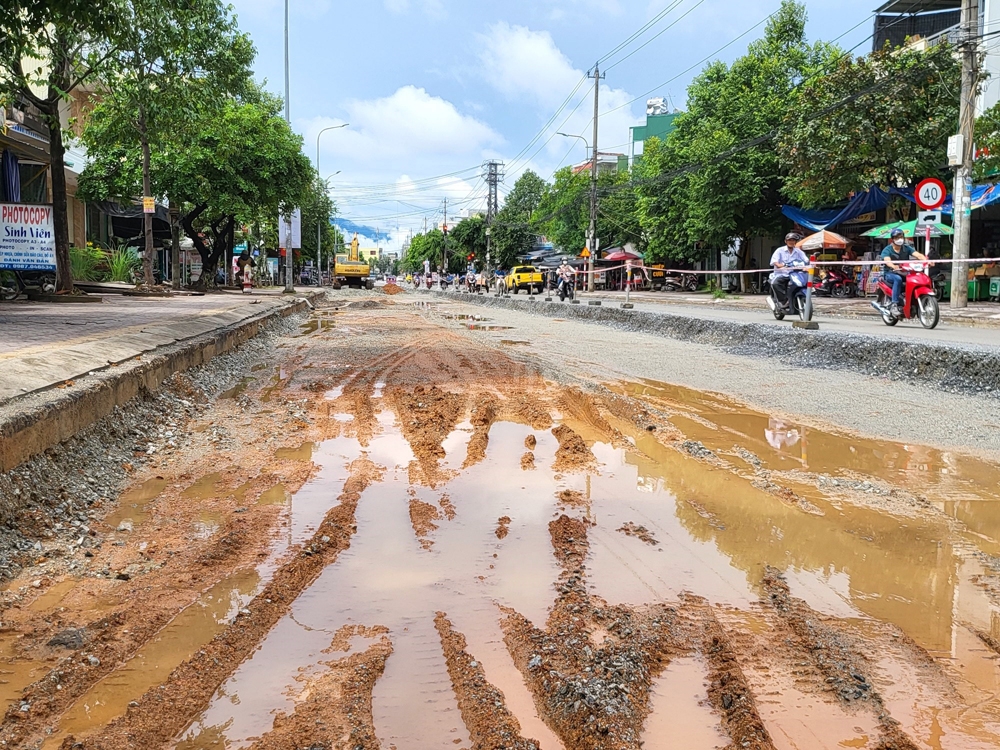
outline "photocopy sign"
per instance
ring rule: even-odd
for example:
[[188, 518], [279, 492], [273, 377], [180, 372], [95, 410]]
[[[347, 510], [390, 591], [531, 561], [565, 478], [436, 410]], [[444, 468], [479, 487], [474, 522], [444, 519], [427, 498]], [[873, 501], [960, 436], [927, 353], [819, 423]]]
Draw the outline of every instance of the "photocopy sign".
[[15, 204], [1, 203], [0, 208], [0, 270], [29, 271], [56, 271], [55, 243], [52, 207], [45, 205]]

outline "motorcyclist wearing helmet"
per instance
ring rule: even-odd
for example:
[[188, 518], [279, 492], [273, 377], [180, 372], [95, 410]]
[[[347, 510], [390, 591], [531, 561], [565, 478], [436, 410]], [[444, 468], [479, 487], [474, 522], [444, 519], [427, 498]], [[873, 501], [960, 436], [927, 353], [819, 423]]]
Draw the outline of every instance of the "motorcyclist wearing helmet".
[[885, 268], [883, 275], [884, 280], [892, 286], [892, 313], [898, 316], [905, 283], [906, 271], [898, 264], [907, 262], [912, 258], [926, 260], [926, 256], [916, 251], [914, 247], [906, 243], [905, 234], [902, 229], [896, 228], [891, 231], [889, 244], [883, 249], [881, 255]]
[[775, 249], [770, 261], [770, 265], [774, 270], [771, 284], [780, 305], [787, 309], [790, 303], [789, 296], [789, 286], [791, 279], [792, 264], [798, 262], [805, 264], [809, 262], [808, 257], [796, 245], [803, 237], [796, 232], [790, 232], [785, 237], [785, 245]]
[[560, 281], [564, 281], [568, 283], [572, 282], [574, 278], [574, 272], [567, 259], [563, 258], [561, 263], [557, 271], [557, 276]]

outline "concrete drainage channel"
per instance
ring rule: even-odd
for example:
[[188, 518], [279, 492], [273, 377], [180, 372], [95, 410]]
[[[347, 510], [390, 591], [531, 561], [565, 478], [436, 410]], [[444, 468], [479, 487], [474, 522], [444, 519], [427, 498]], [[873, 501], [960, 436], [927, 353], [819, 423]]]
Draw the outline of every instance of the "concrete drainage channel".
[[869, 375], [929, 384], [949, 391], [1000, 396], [1000, 354], [992, 350], [970, 346], [954, 346], [886, 339], [872, 336], [824, 331], [808, 331], [749, 323], [709, 320], [664, 313], [656, 313], [596, 305], [546, 303], [541, 296], [532, 301], [492, 296], [434, 292], [437, 297], [484, 307], [507, 309], [549, 317], [579, 320], [606, 325], [625, 331], [646, 333], [682, 341], [717, 346], [733, 354], [774, 357], [793, 365], [826, 369], [845, 369]]

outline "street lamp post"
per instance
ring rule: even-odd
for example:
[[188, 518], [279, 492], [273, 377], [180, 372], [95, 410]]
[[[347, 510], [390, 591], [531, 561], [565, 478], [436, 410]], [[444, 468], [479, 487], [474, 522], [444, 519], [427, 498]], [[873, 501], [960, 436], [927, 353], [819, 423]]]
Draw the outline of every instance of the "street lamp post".
[[[290, 78], [289, 55], [289, 0], [285, 0], [284, 7], [284, 111], [286, 122], [290, 127]], [[294, 293], [294, 288], [292, 276], [293, 266], [292, 248], [286, 246], [284, 293]], [[291, 245], [291, 222], [287, 217], [283, 217], [286, 229], [285, 236], [285, 245]]]
[[[345, 123], [340, 125], [331, 126], [321, 129], [317, 135], [316, 144], [316, 169], [318, 175], [320, 172], [320, 137], [325, 132], [346, 127], [349, 123]], [[317, 262], [318, 284], [322, 285], [321, 254], [321, 231], [322, 227], [318, 217], [317, 219]], [[339, 171], [330, 177], [335, 176], [340, 173]]]
[[[587, 244], [589, 256], [587, 260], [588, 275], [587, 290], [594, 291], [594, 261], [596, 250], [595, 246], [596, 242], [596, 171], [592, 170], [590, 205], [590, 219]], [[559, 132], [556, 134], [564, 137], [580, 139], [584, 142], [588, 152], [592, 150], [586, 138], [580, 135]], [[596, 165], [597, 154], [593, 152], [592, 156]]]

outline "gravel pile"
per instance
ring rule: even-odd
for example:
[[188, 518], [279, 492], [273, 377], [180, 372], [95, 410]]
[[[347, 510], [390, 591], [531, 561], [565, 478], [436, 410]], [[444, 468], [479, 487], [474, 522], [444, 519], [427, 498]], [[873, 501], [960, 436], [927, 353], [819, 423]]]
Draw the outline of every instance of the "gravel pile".
[[201, 367], [171, 376], [159, 392], [144, 394], [69, 440], [0, 475], [0, 580], [15, 577], [25, 563], [40, 561], [41, 568], [58, 566], [58, 558], [70, 555], [78, 549], [92, 547], [99, 541], [91, 526], [94, 519], [105, 516], [111, 503], [138, 468], [154, 454], [175, 451], [185, 443], [185, 424], [203, 411], [210, 400], [248, 374], [252, 365], [272, 349], [275, 337], [295, 331], [301, 316], [275, 320], [266, 332]]

